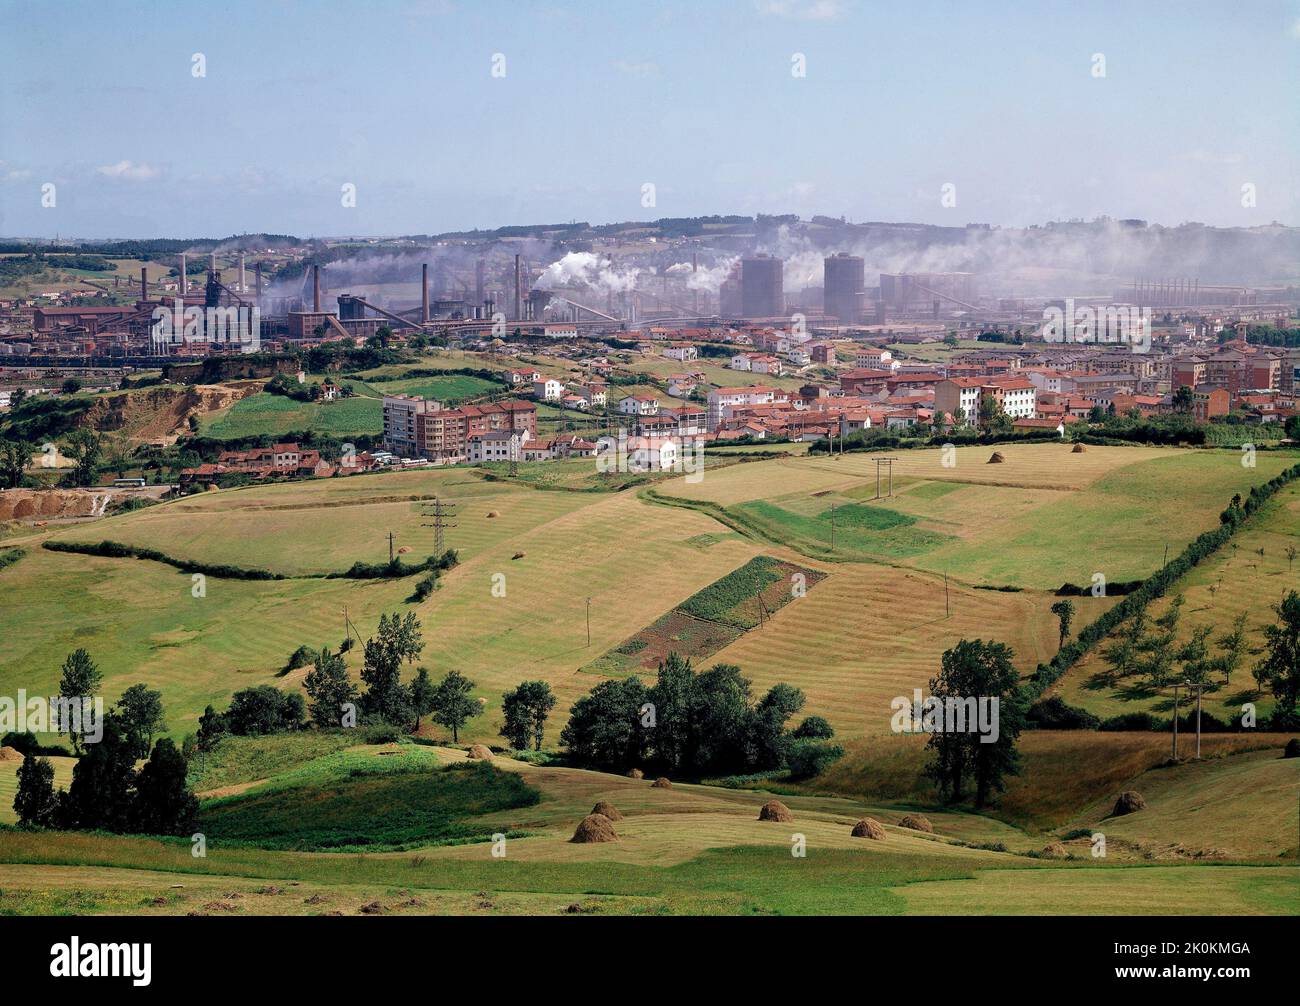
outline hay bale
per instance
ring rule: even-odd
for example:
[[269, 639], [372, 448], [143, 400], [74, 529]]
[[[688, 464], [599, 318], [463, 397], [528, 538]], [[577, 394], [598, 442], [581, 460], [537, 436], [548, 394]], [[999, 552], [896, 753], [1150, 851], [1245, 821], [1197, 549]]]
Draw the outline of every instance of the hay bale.
[[1080, 453], [1084, 453], [1087, 451], [1087, 447], [1082, 443], [1076, 443], [1073, 447], [1071, 453], [1079, 454]]
[[512, 555], [512, 560], [517, 560], [526, 557], [526, 552], [522, 551], [518, 551]]
[[778, 800], [770, 800], [761, 807], [757, 820], [763, 821], [786, 822], [792, 821], [793, 817], [788, 807]]
[[1005, 458], [1001, 453], [995, 451], [989, 458], [987, 463], [991, 464], [996, 463], [1005, 463]]
[[623, 819], [623, 815], [619, 812], [617, 808], [607, 801], [601, 800], [596, 803], [591, 812], [592, 815], [602, 815], [612, 821], [619, 821]]
[[410, 547], [406, 546], [400, 546], [397, 550], [397, 554], [405, 554], [410, 552]]
[[633, 779], [641, 779], [644, 777], [644, 773], [639, 768], [634, 768], [628, 771], [627, 776]]
[[670, 780], [665, 777], [658, 777], [652, 782], [651, 787], [656, 788], [670, 789], [672, 786]]
[[578, 825], [570, 842], [580, 844], [614, 842], [619, 840], [613, 825], [609, 818], [601, 814], [593, 813], [584, 818]]
[[887, 836], [883, 826], [873, 818], [865, 818], [858, 821], [852, 829], [851, 837], [864, 838], [876, 840], [885, 840]]
[[205, 491], [210, 492], [214, 492], [219, 490], [218, 484], [210, 483], [206, 485]]
[[1040, 855], [1049, 858], [1066, 858], [1068, 855], [1068, 851], [1064, 845], [1060, 843], [1050, 843], [1042, 849]]
[[470, 747], [467, 752], [468, 759], [489, 760], [492, 758], [492, 751], [484, 745], [480, 744], [475, 744]]
[[486, 513], [486, 518], [491, 519], [497, 518], [499, 515], [497, 511], [490, 511]]
[[1139, 792], [1129, 790], [1121, 793], [1114, 806], [1111, 816], [1123, 816], [1146, 808], [1146, 801]]
[[7, 746], [0, 748], [0, 761], [22, 761], [24, 757], [23, 754], [13, 747]]
[[934, 829], [930, 821], [923, 815], [910, 813], [903, 816], [898, 822], [898, 826], [927, 833], [933, 833]]

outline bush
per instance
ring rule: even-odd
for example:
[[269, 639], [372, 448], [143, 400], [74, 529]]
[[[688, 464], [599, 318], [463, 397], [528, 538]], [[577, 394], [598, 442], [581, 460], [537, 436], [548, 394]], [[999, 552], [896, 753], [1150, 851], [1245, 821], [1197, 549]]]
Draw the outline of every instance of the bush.
[[1100, 729], [1104, 731], [1120, 732], [1127, 731], [1155, 731], [1161, 729], [1163, 725], [1161, 720], [1149, 712], [1130, 712], [1111, 717], [1101, 722]]
[[792, 731], [792, 737], [796, 739], [829, 739], [834, 736], [834, 730], [825, 718], [818, 716], [808, 716]]
[[312, 663], [316, 660], [317, 652], [303, 644], [297, 648], [290, 657], [285, 669], [288, 671], [293, 671]]
[[1032, 729], [1080, 730], [1097, 730], [1102, 722], [1097, 716], [1083, 709], [1071, 706], [1057, 695], [1041, 700], [1029, 708], [1027, 715], [1027, 726]]
[[281, 691], [269, 685], [264, 685], [238, 691], [232, 697], [230, 706], [224, 717], [227, 728], [231, 734], [242, 736], [254, 736], [284, 732], [300, 729], [305, 717], [305, 702], [301, 693]]
[[821, 774], [844, 754], [843, 748], [838, 745], [824, 743], [809, 739], [793, 740], [788, 746], [786, 756], [786, 765], [791, 779], [799, 780], [812, 778]]

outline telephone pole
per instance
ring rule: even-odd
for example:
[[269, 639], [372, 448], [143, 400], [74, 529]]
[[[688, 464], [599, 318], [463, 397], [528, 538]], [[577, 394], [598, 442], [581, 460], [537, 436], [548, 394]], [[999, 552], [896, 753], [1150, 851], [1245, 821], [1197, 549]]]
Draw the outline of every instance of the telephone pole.
[[590, 619], [590, 612], [591, 598], [589, 595], [586, 599], [586, 624], [587, 646], [591, 646]]
[[835, 550], [835, 505], [833, 502], [830, 506], [830, 547], [832, 552]]
[[1179, 703], [1178, 692], [1180, 685], [1179, 683], [1174, 683], [1174, 706], [1172, 742], [1172, 759], [1177, 762], [1178, 754], [1178, 715]]
[[389, 562], [392, 563], [394, 559], [394, 533], [390, 531], [387, 536], [388, 540]]

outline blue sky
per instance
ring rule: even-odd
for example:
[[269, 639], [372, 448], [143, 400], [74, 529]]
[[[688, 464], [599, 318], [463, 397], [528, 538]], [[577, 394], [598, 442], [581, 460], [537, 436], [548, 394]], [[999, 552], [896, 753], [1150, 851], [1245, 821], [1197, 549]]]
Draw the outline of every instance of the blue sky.
[[[0, 2], [0, 235], [210, 237], [259, 230], [306, 235], [429, 233], [453, 229], [583, 219], [595, 222], [715, 213], [820, 213], [853, 219], [1016, 225], [1101, 214], [1217, 224], [1300, 223], [1300, 73], [1300, 5], [1294, 2], [1200, 3], [870, 3], [852, 0], [703, 0], [655, 3], [404, 0], [358, 4], [225, 0], [217, 3]], [[41, 185], [55, 184], [56, 206], [41, 207]], [[356, 185], [356, 207], [340, 205], [345, 183]], [[206, 57], [206, 77], [192, 76], [193, 53]], [[791, 75], [794, 54], [805, 56], [806, 77]], [[643, 184], [655, 185], [655, 206], [642, 207]], [[1255, 185], [1256, 206], [1242, 207], [1244, 184]], [[941, 205], [943, 185], [955, 186], [956, 206]], [[496, 53], [505, 56], [505, 77], [491, 75]], [[1096, 53], [1105, 58], [1105, 77], [1093, 76]]]

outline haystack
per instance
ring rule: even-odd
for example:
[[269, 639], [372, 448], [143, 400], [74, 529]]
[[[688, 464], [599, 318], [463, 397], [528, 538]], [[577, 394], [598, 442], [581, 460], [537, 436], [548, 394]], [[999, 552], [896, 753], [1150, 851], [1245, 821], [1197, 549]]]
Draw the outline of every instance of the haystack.
[[512, 555], [512, 560], [517, 560], [526, 557], [526, 552], [518, 551]]
[[1040, 855], [1050, 858], [1064, 858], [1068, 856], [1068, 851], [1064, 845], [1060, 843], [1050, 843], [1042, 849]]
[[639, 768], [634, 768], [628, 771], [627, 776], [633, 779], [641, 779], [644, 777], [644, 773]]
[[1073, 447], [1071, 452], [1076, 454], [1080, 453], [1084, 453], [1087, 451], [1087, 447], [1082, 443], [1076, 443]]
[[489, 519], [493, 519], [498, 517], [499, 515], [497, 511], [490, 511], [485, 515]]
[[989, 458], [987, 463], [1004, 463], [1005, 459], [1001, 453], [995, 451]]
[[579, 824], [570, 842], [581, 844], [611, 842], [618, 841], [618, 837], [610, 819], [602, 814], [593, 813], [584, 818]]
[[1283, 758], [1300, 758], [1300, 739], [1291, 738], [1284, 747]]
[[619, 812], [617, 808], [607, 801], [601, 800], [596, 803], [591, 812], [592, 815], [601, 815], [612, 821], [619, 821], [623, 819], [623, 815]]
[[934, 829], [930, 821], [923, 815], [910, 813], [903, 816], [898, 822], [898, 826], [927, 833], [933, 833]]
[[651, 787], [654, 788], [673, 788], [670, 780], [665, 777], [658, 777], [652, 782]]
[[757, 820], [763, 821], [786, 822], [792, 821], [793, 817], [788, 807], [779, 801], [775, 800], [770, 800], [761, 807]]
[[1111, 816], [1120, 816], [1135, 812], [1146, 808], [1146, 801], [1139, 792], [1129, 790], [1121, 793], [1114, 806]]
[[0, 747], [0, 761], [22, 761], [24, 757], [21, 752], [11, 746]]
[[856, 823], [851, 833], [851, 837], [866, 838], [876, 840], [883, 840], [887, 837], [884, 829], [876, 820], [869, 818], [864, 818]]
[[469, 759], [490, 760], [492, 757], [492, 751], [484, 745], [480, 744], [474, 744], [468, 749], [467, 756]]
[[406, 546], [400, 546], [397, 550], [398, 554], [405, 554], [410, 552], [410, 547]]

